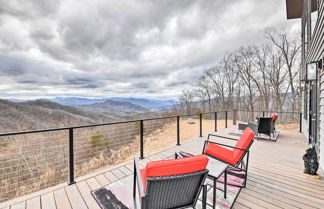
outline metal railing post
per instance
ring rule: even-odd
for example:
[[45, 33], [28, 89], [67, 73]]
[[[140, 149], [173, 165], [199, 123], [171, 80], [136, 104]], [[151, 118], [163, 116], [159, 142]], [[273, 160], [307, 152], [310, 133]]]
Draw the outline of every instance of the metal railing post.
[[73, 132], [73, 128], [70, 128], [69, 131], [69, 180], [68, 184], [70, 185], [75, 183], [74, 176], [74, 147], [73, 143], [74, 141]]
[[199, 116], [200, 118], [200, 137], [202, 137], [202, 116], [201, 112]]
[[217, 132], [217, 116], [218, 118], [217, 113], [216, 111], [214, 117], [215, 123], [215, 127], [214, 131]]
[[177, 145], [180, 146], [180, 116], [177, 116]]
[[143, 120], [140, 120], [140, 159], [144, 159], [144, 124]]
[[237, 111], [235, 108], [233, 111], [233, 125], [236, 125], [237, 121]]
[[299, 132], [302, 132], [302, 113], [299, 113], [299, 121], [300, 125]]
[[225, 128], [228, 128], [227, 119], [228, 121], [228, 113], [229, 112], [225, 111]]

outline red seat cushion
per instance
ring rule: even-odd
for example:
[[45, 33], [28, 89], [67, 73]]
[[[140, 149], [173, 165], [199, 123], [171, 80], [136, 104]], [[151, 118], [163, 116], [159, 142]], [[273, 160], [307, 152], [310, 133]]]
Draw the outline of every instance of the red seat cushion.
[[[244, 152], [243, 150], [234, 149], [234, 148], [230, 150], [226, 148], [216, 144], [210, 143], [209, 142], [204, 153], [206, 153], [217, 158], [233, 165], [236, 165], [240, 159]], [[250, 144], [254, 137], [254, 133], [250, 128], [246, 128], [242, 135], [238, 141], [235, 146], [236, 147], [244, 149], [248, 148], [249, 143]]]
[[234, 151], [225, 148], [216, 144], [210, 143], [209, 142], [206, 148], [205, 153], [206, 153], [219, 159], [234, 165], [237, 163], [235, 161], [234, 163], [233, 152]]
[[[252, 141], [254, 138], [254, 133], [250, 128], [246, 128], [243, 133], [242, 135], [238, 141], [235, 146], [236, 147], [244, 149], [247, 149], [249, 145]], [[238, 162], [243, 154], [244, 152], [243, 150], [235, 149], [233, 149], [233, 155], [234, 161]]]
[[146, 181], [147, 177], [168, 176], [184, 174], [191, 173], [198, 171], [203, 170], [207, 167], [208, 161], [209, 160], [207, 156], [203, 155], [199, 155], [197, 156], [193, 156], [179, 159], [167, 160], [163, 160], [151, 162], [147, 163], [146, 167], [145, 169], [141, 169], [141, 174], [144, 187], [145, 189], [146, 187]]
[[273, 123], [274, 122], [275, 122], [278, 116], [277, 112], [276, 114], [275, 112], [274, 114], [272, 114], [271, 118]]

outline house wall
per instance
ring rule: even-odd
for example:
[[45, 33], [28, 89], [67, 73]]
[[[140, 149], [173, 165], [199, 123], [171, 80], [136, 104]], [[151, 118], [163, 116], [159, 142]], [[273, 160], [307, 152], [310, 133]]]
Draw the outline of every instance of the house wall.
[[319, 128], [318, 126], [319, 132], [319, 136], [318, 134], [319, 142], [319, 160], [322, 171], [324, 174], [324, 75], [322, 72], [320, 82], [320, 99], [319, 118]]
[[[324, 0], [318, 0], [318, 18], [315, 27], [314, 32], [311, 38], [311, 42], [308, 48], [305, 58], [304, 63], [302, 60], [302, 72], [305, 72], [306, 64], [314, 61], [319, 61], [324, 59]], [[315, 145], [317, 149], [319, 157], [320, 166], [323, 172], [324, 170], [324, 73], [324, 69], [319, 73], [318, 92], [318, 113], [317, 130], [318, 130], [317, 134], [318, 143]], [[304, 132], [308, 137], [308, 117], [304, 121]], [[305, 25], [306, 13], [305, 9], [303, 12], [302, 29], [305, 27], [303, 27], [304, 23]], [[302, 34], [303, 37], [306, 32], [305, 30]], [[308, 98], [304, 96], [304, 100], [308, 100]]]

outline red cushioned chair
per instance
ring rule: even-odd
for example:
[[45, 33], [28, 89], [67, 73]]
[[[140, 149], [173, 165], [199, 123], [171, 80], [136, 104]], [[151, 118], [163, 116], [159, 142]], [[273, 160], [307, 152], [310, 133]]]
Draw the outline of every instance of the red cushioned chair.
[[203, 190], [202, 201], [204, 209], [206, 208], [207, 186], [203, 184], [209, 171], [206, 168], [209, 159], [204, 155], [200, 155], [178, 159], [149, 162], [144, 169], [139, 169], [138, 163], [136, 159], [134, 161], [134, 173], [133, 196], [136, 197], [136, 184], [138, 188], [140, 200], [140, 209], [158, 209], [181, 208], [195, 207], [197, 201], [202, 188]]
[[[247, 174], [249, 157], [249, 150], [254, 140], [254, 132], [250, 128], [246, 128], [241, 136], [238, 140], [233, 138], [227, 137], [211, 134], [209, 134], [207, 139], [204, 144], [203, 152], [202, 153], [208, 156], [229, 164], [232, 169], [240, 171], [244, 171], [245, 175], [244, 177], [245, 179], [243, 187], [247, 186], [246, 185]], [[215, 137], [228, 139], [237, 141], [236, 145], [232, 146], [225, 144], [217, 143], [219, 142], [210, 141], [210, 137]], [[237, 184], [233, 186], [238, 186]]]

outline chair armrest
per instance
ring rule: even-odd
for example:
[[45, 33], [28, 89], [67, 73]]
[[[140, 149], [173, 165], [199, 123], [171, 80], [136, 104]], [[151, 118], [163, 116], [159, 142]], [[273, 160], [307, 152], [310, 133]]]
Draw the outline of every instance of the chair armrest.
[[256, 136], [258, 132], [258, 122], [257, 124], [253, 123], [250, 123], [249, 121], [248, 126], [252, 131], [253, 131]]
[[139, 166], [138, 160], [135, 157], [134, 160], [134, 165], [136, 174], [133, 175], [136, 175], [137, 183], [138, 187], [139, 195], [141, 198], [145, 196], [144, 187], [142, 180], [142, 178]]
[[239, 148], [237, 147], [224, 144], [215, 142], [207, 141], [206, 139], [205, 143], [212, 143], [218, 145], [227, 147], [240, 150], [247, 152], [249, 150], [247, 149]]
[[214, 136], [217, 137], [231, 140], [237, 141], [239, 140], [234, 138], [228, 137], [227, 137], [219, 135], [212, 134], [208, 134], [208, 138], [207, 139], [208, 141], [210, 136]]

